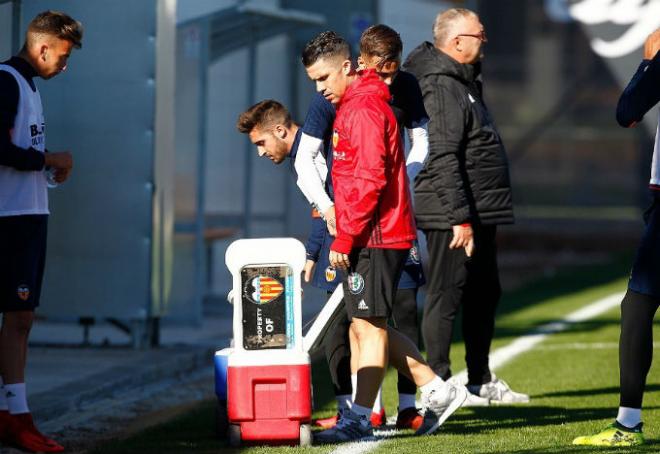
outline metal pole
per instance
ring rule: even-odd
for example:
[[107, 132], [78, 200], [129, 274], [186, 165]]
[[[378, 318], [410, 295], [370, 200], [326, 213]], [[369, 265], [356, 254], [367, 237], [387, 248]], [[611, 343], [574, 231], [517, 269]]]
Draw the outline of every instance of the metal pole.
[[12, 52], [14, 55], [18, 53], [22, 44], [21, 41], [21, 0], [12, 0]]
[[210, 26], [208, 19], [200, 22], [200, 54], [198, 70], [199, 83], [198, 106], [198, 151], [197, 174], [197, 197], [195, 227], [195, 277], [196, 281], [194, 307], [201, 307], [207, 289], [205, 268], [209, 266], [205, 261], [205, 243], [204, 239], [205, 225], [205, 200], [206, 178], [207, 132], [208, 79]]
[[[253, 173], [252, 168], [253, 164], [254, 146], [248, 139], [246, 142], [246, 153], [244, 175], [244, 214], [243, 231], [244, 237], [249, 238], [251, 235], [252, 196], [252, 183]], [[256, 91], [256, 43], [252, 38], [247, 48], [248, 52], [248, 58], [247, 67], [248, 73], [247, 96], [247, 105], [250, 106], [254, 104]], [[253, 29], [250, 29], [251, 36], [255, 35]]]
[[[299, 63], [298, 59], [298, 55], [295, 48], [295, 37], [293, 33], [287, 33], [287, 47], [290, 58], [290, 63], [288, 67], [289, 73], [289, 99], [290, 111], [294, 119], [304, 120], [303, 116], [299, 114], [298, 102], [299, 104], [298, 88], [299, 76], [298, 67]], [[292, 229], [291, 215], [292, 197], [292, 191], [297, 190], [285, 181], [285, 194], [284, 201], [285, 203], [283, 225], [285, 230], [285, 234], [289, 235]]]

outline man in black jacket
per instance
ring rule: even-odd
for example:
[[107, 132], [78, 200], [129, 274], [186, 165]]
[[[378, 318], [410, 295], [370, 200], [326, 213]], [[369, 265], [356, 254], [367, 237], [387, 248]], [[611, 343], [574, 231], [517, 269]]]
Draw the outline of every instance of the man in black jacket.
[[434, 44], [425, 42], [412, 51], [404, 67], [418, 78], [429, 117], [429, 157], [414, 182], [417, 226], [426, 234], [429, 252], [429, 276], [422, 328], [429, 363], [436, 373], [444, 379], [451, 377], [449, 354], [454, 319], [459, 307], [463, 306], [463, 334], [465, 342], [468, 373], [468, 388], [472, 394], [497, 402], [528, 402], [529, 396], [511, 391], [507, 384], [495, 377], [489, 369], [488, 357], [494, 330], [495, 310], [501, 294], [496, 257], [496, 225], [514, 223], [507, 158], [500, 136], [482, 99], [480, 76], [480, 61], [486, 37], [483, 26], [475, 13], [467, 9], [453, 8], [438, 15], [434, 24]]

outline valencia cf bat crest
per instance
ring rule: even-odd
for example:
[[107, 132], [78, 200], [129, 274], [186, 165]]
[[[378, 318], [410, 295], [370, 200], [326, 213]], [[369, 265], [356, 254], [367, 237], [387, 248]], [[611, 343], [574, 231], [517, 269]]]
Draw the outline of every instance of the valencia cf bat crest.
[[284, 287], [282, 283], [270, 276], [258, 275], [249, 280], [245, 285], [244, 294], [247, 299], [256, 304], [268, 304], [282, 294]]
[[26, 285], [20, 285], [17, 289], [17, 295], [22, 301], [26, 301], [29, 299], [30, 295], [30, 290], [28, 286]]

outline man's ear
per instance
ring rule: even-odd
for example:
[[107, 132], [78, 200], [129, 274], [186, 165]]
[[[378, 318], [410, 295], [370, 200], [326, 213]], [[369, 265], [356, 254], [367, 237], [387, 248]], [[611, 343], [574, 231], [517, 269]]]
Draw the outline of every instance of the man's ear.
[[342, 71], [344, 74], [345, 75], [350, 75], [353, 70], [353, 65], [351, 61], [347, 59], [342, 62]]
[[44, 61], [46, 61], [49, 48], [48, 44], [44, 43], [42, 43], [39, 48], [40, 52], [40, 58]]
[[462, 52], [462, 46], [460, 37], [455, 37], [452, 41], [454, 47], [458, 52]]
[[276, 137], [283, 140], [287, 135], [287, 130], [283, 125], [277, 124], [279, 125], [276, 125], [274, 129], [275, 129]]
[[390, 60], [385, 62], [382, 66], [382, 70], [384, 70], [388, 72], [395, 72], [399, 69], [400, 63], [397, 61]]

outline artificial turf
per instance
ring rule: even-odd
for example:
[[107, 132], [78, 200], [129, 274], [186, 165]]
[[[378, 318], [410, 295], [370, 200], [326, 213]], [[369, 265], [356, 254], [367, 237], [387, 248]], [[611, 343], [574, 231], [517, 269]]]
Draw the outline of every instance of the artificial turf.
[[[364, 452], [383, 453], [416, 453], [431, 452], [454, 453], [553, 453], [594, 452], [595, 448], [571, 446], [572, 438], [600, 430], [613, 420], [618, 404], [618, 359], [619, 309], [615, 308], [593, 319], [573, 325], [565, 331], [551, 335], [534, 348], [513, 359], [495, 372], [515, 389], [531, 394], [531, 404], [460, 409], [433, 436], [415, 437], [411, 431], [396, 432]], [[493, 349], [503, 346], [543, 324], [561, 319], [566, 315], [605, 296], [625, 290], [626, 264], [620, 260], [608, 266], [566, 270], [505, 295], [500, 309]], [[307, 448], [287, 447], [256, 447], [231, 450], [224, 442], [215, 440], [213, 426], [215, 402], [206, 402], [193, 412], [124, 440], [105, 443], [92, 453], [182, 453], [241, 452], [258, 454], [301, 453], [324, 453], [333, 451], [338, 446], [323, 446]], [[636, 448], [634, 452], [660, 452], [660, 370], [654, 366], [649, 373], [643, 413], [647, 445]], [[322, 361], [314, 367], [315, 417], [329, 416], [335, 412], [329, 379]], [[396, 372], [390, 369], [384, 383], [384, 399], [388, 415], [396, 415]], [[454, 372], [464, 368], [464, 351], [459, 332], [451, 351]], [[630, 452], [624, 449], [608, 449], [607, 452]]]

